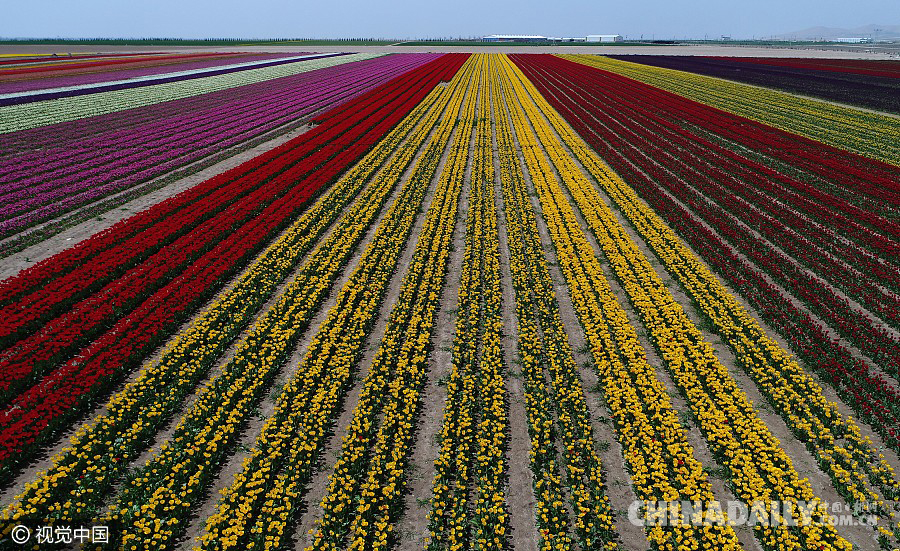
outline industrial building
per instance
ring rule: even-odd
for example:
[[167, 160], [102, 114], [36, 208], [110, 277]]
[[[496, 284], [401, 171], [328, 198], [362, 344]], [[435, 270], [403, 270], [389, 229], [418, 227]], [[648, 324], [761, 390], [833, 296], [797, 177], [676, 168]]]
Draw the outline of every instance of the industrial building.
[[550, 41], [549, 37], [537, 35], [511, 35], [496, 34], [482, 37], [482, 41], [487, 42], [546, 42]]
[[586, 42], [619, 42], [623, 40], [623, 36], [616, 34], [605, 34], [601, 35], [588, 35], [586, 38]]
[[859, 37], [840, 37], [833, 40], [834, 42], [849, 43], [855, 43], [859, 44], [864, 43], [873, 43], [873, 40], [871, 38]]
[[483, 42], [619, 42], [623, 40], [622, 36], [617, 34], [589, 35], [586, 37], [551, 37], [539, 35], [495, 34], [481, 37]]

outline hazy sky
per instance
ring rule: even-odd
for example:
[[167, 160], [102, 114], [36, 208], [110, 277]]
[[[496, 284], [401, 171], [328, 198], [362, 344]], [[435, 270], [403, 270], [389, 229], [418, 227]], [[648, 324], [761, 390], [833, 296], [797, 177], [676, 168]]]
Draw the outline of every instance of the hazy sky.
[[433, 2], [418, 0], [321, 0], [307, 3], [301, 0], [0, 0], [0, 37], [352, 37], [385, 37], [398, 38], [454, 36], [477, 36], [494, 33], [538, 34], [556, 36], [617, 33], [633, 38], [655, 38], [716, 37], [723, 34], [737, 38], [769, 36], [814, 26], [853, 27], [869, 24], [900, 24], [900, 0], [745, 0], [733, 3], [727, 0], [627, 0], [621, 1], [585, 0], [446, 0]]

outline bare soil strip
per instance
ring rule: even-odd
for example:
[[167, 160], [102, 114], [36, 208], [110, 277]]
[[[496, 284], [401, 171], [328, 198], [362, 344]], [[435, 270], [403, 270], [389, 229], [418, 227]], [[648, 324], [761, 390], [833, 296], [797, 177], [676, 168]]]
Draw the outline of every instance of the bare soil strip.
[[502, 339], [505, 387], [507, 392], [509, 423], [509, 439], [506, 455], [508, 474], [506, 492], [510, 517], [510, 540], [515, 551], [537, 551], [539, 547], [539, 537], [535, 521], [536, 498], [533, 490], [534, 478], [527, 459], [531, 449], [531, 440], [529, 436], [520, 358], [516, 343], [519, 330], [516, 318], [514, 290], [511, 271], [506, 212], [500, 172], [502, 166], [499, 158], [496, 131], [497, 120], [508, 116], [504, 105], [492, 105], [492, 151], [495, 170], [495, 201], [497, 205], [502, 299], [503, 330], [504, 334]]
[[446, 380], [452, 369], [452, 354], [458, 308], [458, 298], [465, 245], [467, 215], [470, 207], [471, 175], [476, 136], [472, 131], [469, 147], [466, 171], [452, 241], [452, 252], [449, 259], [449, 266], [436, 317], [435, 329], [431, 339], [432, 350], [429, 355], [427, 378], [421, 394], [422, 407], [419, 413], [415, 438], [407, 468], [410, 474], [404, 501], [403, 516], [395, 523], [399, 541], [397, 551], [421, 551], [429, 534], [427, 514], [430, 509], [429, 501], [432, 496], [433, 482], [436, 474], [435, 463], [440, 452], [439, 436], [443, 421], [443, 413], [447, 397]]

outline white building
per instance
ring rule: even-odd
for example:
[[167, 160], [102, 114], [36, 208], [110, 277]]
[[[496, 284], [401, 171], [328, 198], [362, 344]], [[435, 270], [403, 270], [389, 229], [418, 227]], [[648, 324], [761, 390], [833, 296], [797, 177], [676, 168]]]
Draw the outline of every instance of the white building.
[[496, 34], [482, 37], [482, 41], [487, 42], [545, 42], [549, 41], [548, 37], [539, 35], [508, 35]]
[[840, 38], [835, 38], [834, 41], [844, 43], [871, 43], [873, 42], [871, 38], [855, 37], [844, 37]]
[[617, 34], [607, 34], [603, 35], [588, 35], [585, 40], [588, 42], [619, 42], [623, 40], [622, 36]]

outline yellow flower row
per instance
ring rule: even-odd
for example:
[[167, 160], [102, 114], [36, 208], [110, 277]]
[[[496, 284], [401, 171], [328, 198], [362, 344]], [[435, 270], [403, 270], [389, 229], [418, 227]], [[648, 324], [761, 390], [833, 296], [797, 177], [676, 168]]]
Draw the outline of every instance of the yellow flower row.
[[[900, 495], [900, 485], [892, 468], [867, 437], [863, 437], [853, 417], [841, 417], [836, 403], [828, 400], [820, 387], [783, 348], [770, 338], [724, 286], [621, 178], [614, 174], [580, 138], [575, 135], [561, 119], [551, 116], [551, 121], [573, 153], [613, 200], [670, 272], [682, 284], [721, 337], [732, 349], [741, 367], [753, 378], [759, 388], [788, 426], [816, 457], [820, 466], [831, 478], [836, 488], [849, 503], [875, 505], [863, 514], [878, 513], [884, 523], [896, 530], [896, 514], [883, 504], [882, 496], [894, 499]], [[603, 203], [597, 192], [585, 187], [585, 198], [593, 206], [585, 207], [593, 211]]]
[[447, 108], [452, 112], [457, 110], [462, 87], [456, 78], [451, 85], [433, 96], [426, 122], [399, 154], [407, 161], [388, 170], [390, 180], [399, 181], [404, 167], [427, 140], [426, 150], [416, 161], [411, 176], [377, 230], [371, 243], [315, 336], [294, 376], [283, 388], [274, 413], [265, 423], [251, 456], [219, 502], [216, 513], [208, 519], [199, 545], [206, 549], [261, 548], [277, 547], [297, 506], [303, 484], [312, 473], [350, 380], [354, 365], [360, 357], [366, 334], [376, 318], [388, 284], [424, 199], [428, 181], [432, 178], [452, 126], [445, 115], [431, 139], [427, 141], [430, 130]]
[[718, 78], [675, 70], [648, 66], [594, 55], [561, 55], [562, 58], [616, 73], [714, 107], [834, 146], [900, 166], [900, 122], [897, 118], [797, 96], [774, 90], [751, 86]]
[[[354, 199], [353, 214], [346, 215], [339, 224], [341, 229], [332, 233], [331, 245], [336, 243], [334, 236], [340, 236], [342, 248], [321, 248], [306, 264], [313, 273], [321, 273], [322, 277], [303, 290], [305, 299], [319, 303], [334, 279], [335, 270], [350, 256], [350, 247], [359, 240], [396, 182], [386, 173], [367, 184], [374, 173], [408, 136], [428, 131], [434, 122], [423, 119], [437, 96], [435, 92], [398, 125], [384, 140], [382, 145], [370, 152], [317, 201], [246, 269], [233, 284], [219, 294], [209, 307], [165, 346], [158, 360], [145, 363], [136, 379], [111, 398], [102, 416], [78, 429], [69, 446], [53, 459], [53, 467], [37, 476], [2, 514], [3, 519], [31, 516], [39, 518], [73, 518], [99, 513], [99, 505], [125, 470], [206, 374], [259, 308], [275, 291], [297, 264]], [[394, 167], [394, 172], [402, 171], [402, 167]]]
[[430, 536], [425, 548], [431, 551], [471, 548], [500, 550], [504, 548], [508, 535], [508, 516], [503, 485], [506, 469], [504, 454], [508, 420], [503, 382], [501, 341], [503, 325], [501, 303], [499, 239], [494, 191], [494, 173], [491, 124], [490, 77], [494, 72], [494, 61], [486, 56], [486, 70], [479, 71], [477, 88], [481, 93], [477, 108], [475, 143], [470, 182], [469, 209], [466, 223], [465, 248], [458, 295], [456, 329], [452, 352], [452, 368], [447, 385], [447, 396], [441, 432], [441, 449], [435, 464], [436, 473], [429, 517]]
[[[585, 331], [600, 378], [607, 403], [611, 410], [637, 496], [645, 500], [696, 500], [707, 503], [715, 500], [701, 464], [696, 458], [664, 388], [647, 362], [636, 332], [609, 286], [601, 266], [560, 189], [557, 177], [543, 150], [561, 147], [552, 137], [542, 113], [535, 107], [524, 86], [528, 82], [508, 59], [504, 59], [505, 72], [512, 77], [508, 89], [513, 96], [509, 102], [513, 123], [529, 174], [538, 194], [543, 217], [547, 224], [560, 266], [566, 279], [578, 317]], [[732, 527], [713, 525], [690, 527], [677, 523], [673, 526], [647, 531], [652, 548], [660, 550], [719, 549], [736, 549], [740, 547]]]
[[[132, 540], [147, 545], [143, 534], [160, 519], [185, 518], [198, 498], [197, 494], [225, 456], [241, 425], [248, 417], [307, 325], [360, 239], [383, 205], [417, 148], [412, 147], [394, 158], [376, 177], [380, 191], [355, 204], [299, 269], [298, 275], [285, 289], [270, 309], [253, 325], [220, 375], [211, 381], [178, 424], [173, 435], [125, 488], [112, 508], [112, 514], [122, 522], [122, 542], [126, 547]], [[154, 546], [162, 546], [179, 532], [177, 527], [153, 530]], [[431, 128], [423, 125], [413, 135], [423, 141]], [[419, 201], [402, 207], [414, 213], [424, 194], [418, 193]], [[382, 257], [380, 263], [384, 269], [391, 269], [391, 264]], [[188, 484], [184, 480], [199, 475]], [[395, 232], [402, 233], [402, 229], [394, 227]]]
[[[582, 384], [559, 312], [534, 213], [528, 197], [525, 181], [515, 149], [506, 103], [516, 101], [507, 67], [502, 67], [502, 83], [498, 81], [494, 88], [496, 115], [495, 122], [510, 253], [510, 266], [515, 294], [519, 352], [525, 389], [527, 414], [532, 444], [531, 459], [537, 503], [536, 519], [541, 535], [541, 548], [549, 550], [561, 544], [567, 547], [576, 544], [583, 549], [613, 549], [618, 548], [609, 500], [605, 492], [603, 467], [597, 452]], [[572, 518], [563, 503], [567, 500]], [[506, 97], [500, 95], [502, 85]]]
[[[545, 148], [560, 176], [647, 329], [653, 342], [687, 401], [713, 453], [730, 471], [731, 482], [737, 496], [747, 503], [781, 501], [813, 501], [817, 499], [808, 481], [800, 478], [789, 458], [725, 367], [716, 358], [711, 347], [672, 296], [646, 258], [639, 250], [566, 150], [552, 132], [550, 125], [545, 122]], [[828, 511], [824, 504], [815, 512], [813, 525], [790, 528], [757, 527], [757, 536], [762, 542], [773, 541], [779, 548], [828, 549], [850, 549], [850, 544], [839, 535], [831, 524]], [[528, 107], [545, 112], [548, 118], [558, 117], [529, 81], [525, 86], [538, 105], [529, 102]], [[546, 191], [548, 201], [568, 202], [562, 189], [557, 184]]]
[[447, 160], [438, 182], [437, 191], [418, 239], [412, 262], [403, 280], [399, 298], [392, 310], [382, 342], [367, 376], [348, 431], [343, 440], [342, 451], [332, 471], [327, 492], [321, 503], [323, 515], [318, 522], [310, 550], [341, 549], [383, 549], [388, 545], [398, 510], [402, 505], [400, 498], [404, 483], [403, 474], [413, 438], [415, 416], [419, 406], [419, 393], [424, 382], [428, 348], [434, 325], [436, 312], [447, 269], [451, 239], [456, 223], [458, 200], [462, 189], [475, 118], [478, 93], [478, 75], [485, 69], [483, 56], [471, 56], [464, 67], [467, 92]]

